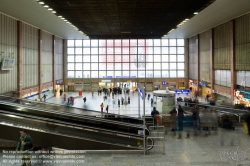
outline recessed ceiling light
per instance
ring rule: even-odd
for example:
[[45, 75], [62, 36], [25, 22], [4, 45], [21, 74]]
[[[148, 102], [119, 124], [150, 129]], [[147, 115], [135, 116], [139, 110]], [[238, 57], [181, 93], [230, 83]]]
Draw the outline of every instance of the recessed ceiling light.
[[187, 21], [190, 19], [185, 19]]
[[48, 10], [52, 11], [53, 9], [52, 8], [48, 8]]
[[44, 4], [44, 2], [39, 2], [39, 4]]
[[196, 15], [199, 13], [197, 12], [192, 13]]
[[52, 13], [56, 13], [56, 11], [52, 11]]
[[66, 19], [62, 17], [61, 19], [65, 20], [63, 19]]
[[47, 8], [50, 6], [46, 5], [43, 7]]
[[58, 16], [60, 18], [63, 16]]

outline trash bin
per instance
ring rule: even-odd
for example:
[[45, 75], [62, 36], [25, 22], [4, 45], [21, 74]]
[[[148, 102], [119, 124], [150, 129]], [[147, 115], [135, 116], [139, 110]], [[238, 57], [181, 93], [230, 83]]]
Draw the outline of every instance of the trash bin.
[[82, 96], [82, 90], [79, 90], [79, 96]]

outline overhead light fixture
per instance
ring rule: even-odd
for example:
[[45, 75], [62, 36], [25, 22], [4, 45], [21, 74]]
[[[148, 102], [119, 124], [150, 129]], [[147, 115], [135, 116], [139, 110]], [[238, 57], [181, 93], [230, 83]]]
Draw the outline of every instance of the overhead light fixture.
[[65, 20], [63, 19], [66, 19], [62, 17], [61, 19]]
[[63, 21], [67, 22], [67, 20], [65, 20]]
[[185, 19], [187, 21], [190, 19]]
[[63, 16], [58, 16], [60, 18]]
[[48, 10], [52, 11], [53, 9], [52, 8], [48, 8]]
[[196, 15], [199, 13], [197, 12], [192, 13]]
[[56, 13], [56, 11], [52, 11], [52, 13]]
[[50, 6], [46, 5], [43, 7], [47, 8]]
[[45, 2], [40, 2], [38, 3], [43, 5], [44, 3]]

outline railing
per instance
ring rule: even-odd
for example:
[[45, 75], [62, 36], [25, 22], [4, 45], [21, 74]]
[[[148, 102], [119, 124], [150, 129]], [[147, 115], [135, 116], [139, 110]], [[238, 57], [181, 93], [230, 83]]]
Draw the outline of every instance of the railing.
[[[149, 130], [151, 131], [151, 135], [148, 137], [147, 138], [146, 144], [148, 148], [150, 146], [152, 145], [148, 145], [148, 141], [149, 139], [153, 139], [154, 141], [154, 146], [157, 147], [161, 147], [162, 145], [162, 154], [165, 155], [165, 127], [163, 126], [149, 126]], [[149, 154], [149, 152], [147, 149], [146, 153]]]

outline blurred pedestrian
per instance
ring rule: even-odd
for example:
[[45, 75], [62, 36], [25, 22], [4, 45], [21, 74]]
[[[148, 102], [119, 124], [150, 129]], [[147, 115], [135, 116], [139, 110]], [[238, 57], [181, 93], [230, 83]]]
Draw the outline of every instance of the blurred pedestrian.
[[171, 126], [172, 129], [170, 130], [173, 131], [177, 130], [176, 124], [177, 116], [176, 117], [177, 113], [175, 105], [172, 110], [170, 112]]

